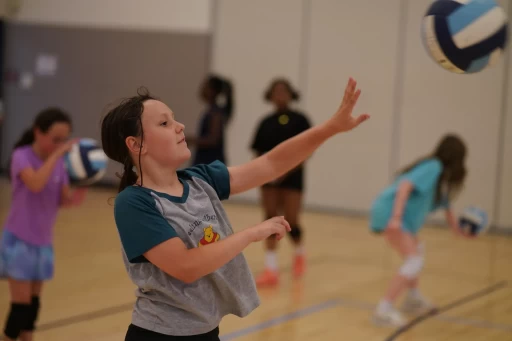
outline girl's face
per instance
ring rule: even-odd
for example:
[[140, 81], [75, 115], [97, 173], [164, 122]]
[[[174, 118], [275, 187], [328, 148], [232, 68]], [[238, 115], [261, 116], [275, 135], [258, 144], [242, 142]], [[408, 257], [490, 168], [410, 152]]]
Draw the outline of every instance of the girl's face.
[[[143, 140], [142, 156], [149, 158], [155, 162], [155, 164], [165, 167], [176, 169], [189, 159], [191, 155], [190, 151], [185, 140], [184, 129], [184, 125], [175, 120], [174, 114], [169, 107], [160, 101], [154, 100], [149, 100], [144, 103], [144, 108], [142, 116]], [[130, 149], [136, 150], [136, 146], [130, 146]]]
[[270, 98], [272, 102], [276, 107], [280, 108], [287, 107], [291, 101], [292, 97], [286, 85], [282, 83], [278, 83], [273, 87]]
[[48, 156], [53, 153], [56, 149], [68, 140], [71, 132], [71, 128], [69, 124], [64, 122], [57, 122], [52, 124], [46, 133], [41, 131], [38, 127], [34, 129], [35, 143], [38, 149], [43, 155], [44, 157]]

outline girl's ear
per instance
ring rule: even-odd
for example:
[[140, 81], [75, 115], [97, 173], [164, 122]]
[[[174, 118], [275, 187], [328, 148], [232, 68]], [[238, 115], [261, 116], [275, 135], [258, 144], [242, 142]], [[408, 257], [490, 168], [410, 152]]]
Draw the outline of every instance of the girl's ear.
[[125, 141], [126, 145], [129, 151], [138, 154], [140, 151], [140, 143], [139, 139], [132, 136], [130, 136], [125, 139]]

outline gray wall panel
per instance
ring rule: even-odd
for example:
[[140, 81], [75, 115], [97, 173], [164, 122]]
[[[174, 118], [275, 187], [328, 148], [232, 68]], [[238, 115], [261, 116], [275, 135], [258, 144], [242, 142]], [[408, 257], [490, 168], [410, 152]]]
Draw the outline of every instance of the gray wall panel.
[[[203, 107], [197, 97], [198, 87], [206, 73], [210, 57], [210, 35], [108, 30], [77, 28], [9, 23], [7, 27], [6, 66], [19, 72], [31, 72], [34, 76], [33, 88], [23, 89], [16, 83], [5, 83], [6, 118], [3, 129], [1, 166], [5, 167], [13, 144], [25, 128], [29, 127], [36, 113], [45, 107], [57, 105], [71, 112], [75, 127], [74, 136], [90, 137], [100, 139], [100, 121], [109, 104], [117, 102], [121, 97], [135, 94], [138, 87], [143, 85], [169, 105], [176, 115], [186, 126], [186, 132], [194, 133], [197, 120]], [[55, 76], [45, 77], [34, 74], [36, 59], [39, 54], [50, 54], [58, 57], [58, 68]], [[121, 169], [112, 162], [105, 180], [109, 182], [115, 179], [115, 172]]]

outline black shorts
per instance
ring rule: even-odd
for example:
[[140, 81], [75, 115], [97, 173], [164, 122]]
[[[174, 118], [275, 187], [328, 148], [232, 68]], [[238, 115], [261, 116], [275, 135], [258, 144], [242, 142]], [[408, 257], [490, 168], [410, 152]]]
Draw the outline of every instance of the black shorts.
[[208, 333], [196, 335], [186, 336], [174, 336], [162, 334], [152, 331], [130, 324], [124, 341], [173, 341], [177, 340], [200, 341], [220, 341], [219, 336], [219, 329], [218, 327]]
[[302, 192], [304, 188], [304, 171], [302, 167], [298, 169], [293, 171], [287, 174], [284, 179], [277, 182], [276, 181], [268, 183], [262, 186], [264, 188], [274, 188], [287, 189], [296, 190]]

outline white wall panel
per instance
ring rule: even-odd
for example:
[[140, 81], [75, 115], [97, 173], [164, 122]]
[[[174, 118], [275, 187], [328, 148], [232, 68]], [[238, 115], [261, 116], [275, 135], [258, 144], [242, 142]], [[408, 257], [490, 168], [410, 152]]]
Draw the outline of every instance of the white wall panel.
[[367, 112], [373, 117], [356, 130], [334, 138], [326, 143], [312, 158], [308, 166], [308, 186], [307, 203], [328, 208], [367, 211], [378, 192], [388, 183], [392, 143], [394, 95], [399, 56], [398, 54], [400, 15], [400, 0], [393, 0], [382, 2], [370, 0], [324, 0], [311, 2], [311, 25], [307, 73], [307, 111], [316, 122], [321, 122], [329, 118], [339, 106], [348, 77], [354, 77], [363, 91], [354, 114]]

